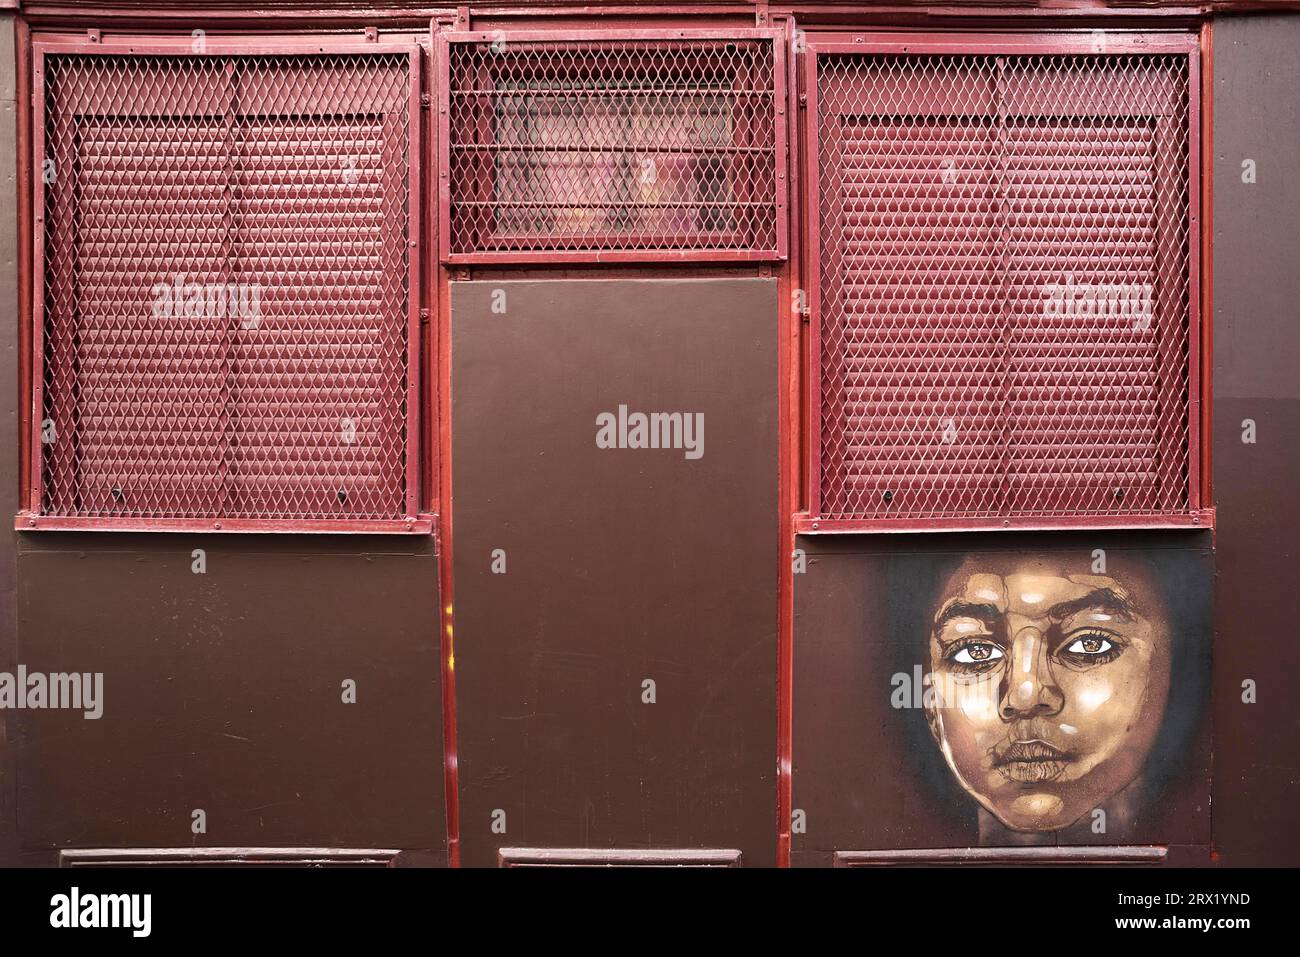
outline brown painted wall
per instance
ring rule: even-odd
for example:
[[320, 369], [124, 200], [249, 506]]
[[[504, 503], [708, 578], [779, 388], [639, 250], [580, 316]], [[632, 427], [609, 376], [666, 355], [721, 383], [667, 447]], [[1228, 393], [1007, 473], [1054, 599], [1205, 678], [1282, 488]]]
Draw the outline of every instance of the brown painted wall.
[[[453, 286], [453, 360], [455, 632], [463, 863], [492, 867], [500, 846], [739, 849], [747, 865], [775, 864], [777, 603], [776, 286], [772, 279], [461, 282]], [[701, 412], [704, 416], [704, 455], [692, 461], [678, 449], [598, 449], [596, 416], [623, 403], [632, 411]], [[493, 550], [505, 551], [505, 574], [492, 573]], [[644, 679], [655, 681], [656, 703], [642, 703]], [[491, 830], [495, 811], [505, 812], [505, 834]], [[504, 312], [493, 313], [494, 293], [504, 294]]]
[[[436, 557], [429, 540], [85, 535], [23, 535], [19, 560], [19, 659], [31, 671], [103, 672], [103, 717], [92, 721], [71, 710], [17, 711], [19, 807], [23, 847], [324, 846], [443, 850], [444, 838]], [[191, 811], [206, 811], [207, 834], [191, 834]], [[343, 680], [356, 682], [356, 704], [342, 702]], [[194, 573], [194, 548], [206, 551], [206, 573]]]
[[[774, 280], [459, 283], [454, 292], [455, 543], [463, 861], [492, 866], [500, 846], [741, 849], [748, 865], [776, 861], [776, 290]], [[16, 534], [0, 530], [0, 669], [104, 671], [105, 717], [87, 722], [78, 712], [0, 711], [0, 862], [53, 863], [58, 847], [305, 845], [406, 848], [423, 864], [445, 860], [438, 575], [433, 540], [331, 537]], [[1300, 517], [1291, 495], [1300, 466], [1300, 269], [1295, 268], [1300, 15], [1219, 18], [1214, 31], [1214, 460], [1217, 537], [1193, 533], [1103, 536], [1109, 547], [1176, 562], [1188, 607], [1214, 608], [1214, 698], [1162, 809], [1141, 838], [1174, 843], [1183, 863], [1255, 864], [1293, 864], [1300, 828], [1292, 809], [1300, 759], [1300, 648], [1289, 637], [1300, 606], [1295, 543]], [[917, 743], [898, 736], [886, 692], [872, 697], [885, 651], [873, 624], [890, 614], [900, 567], [947, 561], [967, 548], [1093, 548], [1093, 540], [1066, 536], [804, 540], [810, 569], [796, 578], [794, 806], [806, 813], [807, 833], [793, 837], [796, 864], [828, 863], [833, 849], [961, 846], [982, 841], [968, 814], [914, 762]], [[17, 510], [16, 204], [0, 201], [0, 516]], [[594, 414], [622, 402], [637, 410], [704, 410], [707, 454], [697, 463], [669, 451], [596, 450]], [[13, 19], [0, 14], [0, 189], [15, 196]], [[358, 681], [358, 704], [340, 702], [342, 679]], [[508, 573], [491, 573], [491, 549], [505, 549]], [[207, 550], [207, 574], [192, 573], [192, 548]], [[191, 833], [192, 809], [207, 811], [207, 834]], [[491, 313], [491, 292], [506, 289], [508, 312]], [[1241, 183], [1242, 160], [1256, 160], [1258, 182]], [[1258, 704], [1241, 702], [1245, 679], [1258, 682]], [[656, 680], [656, 704], [642, 704], [643, 679]], [[506, 811], [506, 834], [491, 831], [494, 810]], [[1244, 419], [1257, 425], [1256, 443], [1241, 442]], [[1212, 816], [1204, 794], [1212, 760]]]
[[[1297, 262], [1297, 218], [1300, 214], [1300, 15], [1219, 19], [1214, 29], [1214, 479], [1218, 518], [1216, 717], [1214, 834], [1216, 848], [1224, 864], [1295, 865], [1300, 830], [1295, 808], [1300, 766], [1300, 642], [1291, 639], [1300, 611], [1300, 508], [1295, 500], [1300, 458], [1300, 272]], [[1244, 680], [1258, 682], [1258, 703], [1242, 703]], [[1257, 183], [1242, 183], [1242, 161], [1255, 159]], [[1242, 443], [1244, 420], [1255, 421], [1255, 444]]]

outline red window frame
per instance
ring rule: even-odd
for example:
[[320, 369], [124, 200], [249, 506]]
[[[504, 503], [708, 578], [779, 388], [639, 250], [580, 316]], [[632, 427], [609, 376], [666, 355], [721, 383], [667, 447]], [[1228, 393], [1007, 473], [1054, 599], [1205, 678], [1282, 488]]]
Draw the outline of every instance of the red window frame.
[[[432, 534], [434, 525], [433, 515], [421, 511], [421, 478], [422, 468], [421, 415], [423, 227], [422, 157], [425, 149], [421, 105], [423, 54], [417, 37], [387, 40], [330, 36], [290, 37], [208, 36], [197, 50], [191, 36], [172, 38], [123, 36], [100, 39], [96, 32], [76, 38], [34, 38], [31, 45], [33, 107], [31, 145], [33, 209], [31, 358], [30, 423], [27, 437], [29, 498], [15, 520], [16, 530], [94, 531]], [[406, 403], [404, 434], [404, 515], [392, 518], [328, 518], [168, 517], [66, 516], [43, 514], [44, 477], [40, 430], [44, 407], [45, 297], [45, 194], [39, 173], [45, 153], [46, 57], [69, 54], [87, 56], [183, 57], [332, 56], [356, 54], [405, 56], [408, 74], [408, 237], [405, 395], [398, 397]]]
[[[1199, 42], [1196, 33], [1165, 31], [1097, 31], [1061, 33], [887, 32], [826, 32], [807, 35], [801, 80], [807, 106], [802, 139], [809, 165], [806, 190], [806, 289], [809, 314], [809, 354], [804, 394], [806, 439], [804, 467], [807, 481], [807, 510], [795, 517], [795, 531], [800, 534], [851, 532], [935, 532], [1010, 529], [1192, 528], [1213, 526], [1213, 510], [1202, 503], [1201, 446], [1204, 410], [1209, 409], [1202, 392], [1201, 357], [1201, 88]], [[1177, 512], [1050, 516], [1013, 514], [975, 517], [826, 518], [822, 513], [822, 239], [818, 85], [819, 62], [824, 56], [863, 55], [1006, 55], [1032, 56], [1073, 55], [1172, 54], [1188, 57], [1188, 143], [1186, 195], [1189, 206], [1187, 246], [1188, 325], [1187, 386], [1187, 508]]]
[[[449, 265], [622, 262], [711, 262], [784, 261], [788, 256], [788, 186], [785, 176], [787, 157], [786, 78], [786, 46], [784, 30], [773, 28], [735, 29], [608, 29], [584, 30], [439, 31], [435, 38], [438, 107], [439, 179], [439, 259]], [[772, 98], [773, 102], [775, 241], [771, 248], [626, 248], [627, 237], [609, 236], [607, 246], [505, 250], [452, 250], [452, 107], [451, 47], [455, 45], [503, 42], [516, 49], [532, 46], [540, 50], [588, 43], [615, 44], [620, 42], [668, 44], [674, 41], [729, 41], [760, 40], [773, 44]]]

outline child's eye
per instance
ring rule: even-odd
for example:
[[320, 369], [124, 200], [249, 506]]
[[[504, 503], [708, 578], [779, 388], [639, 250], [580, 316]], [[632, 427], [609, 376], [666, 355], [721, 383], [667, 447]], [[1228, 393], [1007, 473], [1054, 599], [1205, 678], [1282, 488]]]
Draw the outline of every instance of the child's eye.
[[963, 664], [980, 664], [999, 659], [1004, 656], [1002, 651], [991, 643], [973, 642], [962, 646], [953, 656], [953, 661]]
[[1123, 639], [1098, 631], [1090, 631], [1067, 636], [1056, 655], [1062, 660], [1077, 667], [1089, 667], [1110, 662], [1121, 655], [1126, 645]]
[[1113, 646], [1109, 640], [1099, 635], [1089, 635], [1077, 639], [1067, 647], [1067, 651], [1074, 654], [1089, 655], [1100, 655], [1110, 650]]

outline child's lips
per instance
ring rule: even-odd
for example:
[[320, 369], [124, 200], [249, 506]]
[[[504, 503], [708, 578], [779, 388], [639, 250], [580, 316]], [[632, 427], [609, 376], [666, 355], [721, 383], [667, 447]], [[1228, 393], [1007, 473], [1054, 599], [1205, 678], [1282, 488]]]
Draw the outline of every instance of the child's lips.
[[994, 754], [994, 767], [1004, 776], [1011, 780], [1019, 782], [1040, 782], [1054, 779], [1064, 770], [1071, 758], [1060, 749], [1041, 739], [1014, 741]]

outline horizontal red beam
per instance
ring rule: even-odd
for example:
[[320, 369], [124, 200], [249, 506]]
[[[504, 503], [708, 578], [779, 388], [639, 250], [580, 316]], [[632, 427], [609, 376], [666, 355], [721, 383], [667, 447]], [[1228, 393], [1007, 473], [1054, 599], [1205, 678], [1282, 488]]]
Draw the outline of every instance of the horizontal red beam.
[[543, 250], [448, 253], [442, 260], [449, 265], [525, 263], [546, 264], [569, 263], [637, 263], [695, 262], [745, 262], [782, 261], [788, 257], [777, 250], [712, 250], [708, 249], [656, 250], [635, 249], [603, 250]]
[[[254, 5], [233, 0], [210, 0], [204, 7], [160, 4], [157, 0], [0, 0], [0, 8], [21, 8], [35, 15], [70, 18], [110, 15], [124, 16], [144, 14], [180, 18], [295, 17], [369, 19], [431, 17], [463, 5], [476, 17], [663, 15], [705, 13], [717, 16], [750, 12], [758, 5], [752, 0], [738, 0], [732, 3], [684, 3], [679, 0], [646, 0], [634, 5], [622, 0], [590, 0], [586, 4], [567, 0], [465, 0], [461, 3], [426, 4], [411, 2], [358, 3], [354, 0], [272, 0]], [[1037, 4], [1019, 0], [984, 0], [978, 3], [935, 3], [924, 0], [895, 0], [891, 3], [835, 3], [808, 1], [770, 4], [769, 14], [820, 12], [843, 16], [917, 14], [964, 17], [997, 15], [1078, 16], [1121, 14], [1145, 16], [1186, 16], [1206, 12], [1300, 9], [1300, 0], [1206, 0], [1176, 4], [1156, 4], [1149, 0], [1041, 0]]]
[[[611, 25], [617, 19], [630, 23], [651, 18], [706, 18], [715, 24], [737, 19], [757, 19], [758, 0], [729, 3], [685, 3], [674, 0], [646, 0], [634, 6], [623, 0], [577, 4], [569, 0], [469, 0], [465, 3], [427, 4], [389, 0], [369, 3], [352, 0], [268, 0], [259, 4], [243, 0], [210, 0], [202, 6], [168, 4], [145, 0], [0, 0], [0, 9], [17, 9], [28, 23], [38, 27], [96, 26], [189, 29], [195, 22], [227, 29], [271, 26], [295, 31], [330, 26], [378, 26], [382, 29], [425, 27], [434, 19], [451, 23], [457, 6], [468, 8], [472, 21], [496, 25], [521, 20], [590, 22], [598, 17]], [[794, 16], [802, 26], [862, 22], [928, 25], [947, 22], [1031, 22], [1035, 23], [1196, 20], [1215, 14], [1300, 10], [1300, 0], [1208, 0], [1166, 5], [1146, 0], [1046, 0], [1033, 5], [1022, 0], [986, 0], [980, 3], [928, 3], [923, 0], [901, 0], [880, 4], [860, 3], [844, 4], [810, 0], [768, 6], [768, 18]]]
[[14, 528], [21, 531], [225, 533], [320, 534], [378, 534], [431, 535], [435, 526], [435, 516], [427, 514], [399, 519], [325, 519], [303, 520], [231, 518], [153, 518], [77, 517], [40, 516], [21, 511], [15, 518]]
[[[771, 29], [753, 29], [731, 28], [726, 29], [670, 28], [661, 27], [650, 29], [619, 29], [612, 33], [609, 29], [579, 30], [560, 29], [540, 30], [510, 30], [508, 40], [512, 43], [545, 42], [589, 42], [596, 41], [619, 44], [629, 41], [702, 40], [722, 40], [779, 39], [777, 32]], [[499, 31], [449, 32], [446, 37], [450, 43], [482, 43], [502, 40]]]
[[234, 38], [215, 36], [206, 39], [201, 49], [195, 49], [191, 35], [175, 36], [125, 34], [105, 36], [95, 42], [84, 36], [65, 38], [42, 38], [33, 42], [33, 49], [37, 54], [83, 53], [175, 56], [181, 54], [188, 56], [233, 56], [323, 53], [330, 54], [371, 54], [394, 53], [410, 54], [418, 45], [417, 38], [409, 36], [367, 41], [360, 37], [330, 37], [326, 39], [307, 36], [262, 36]]
[[806, 48], [819, 54], [892, 53], [932, 54], [937, 53], [1020, 54], [1050, 55], [1054, 54], [1187, 53], [1197, 48], [1197, 35], [1184, 31], [1127, 33], [1106, 31], [1099, 39], [1090, 31], [1057, 33], [1051, 36], [977, 32], [855, 32], [815, 33]]
[[1202, 509], [1184, 513], [1161, 515], [1141, 514], [1102, 516], [1032, 516], [1008, 517], [876, 519], [825, 519], [803, 514], [795, 517], [795, 532], [802, 535], [861, 533], [932, 533], [984, 531], [1057, 531], [1179, 529], [1214, 529], [1215, 509]]

